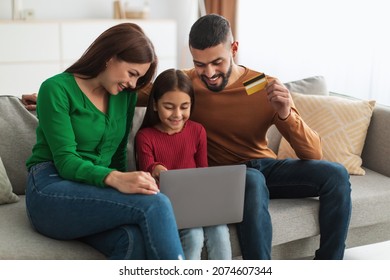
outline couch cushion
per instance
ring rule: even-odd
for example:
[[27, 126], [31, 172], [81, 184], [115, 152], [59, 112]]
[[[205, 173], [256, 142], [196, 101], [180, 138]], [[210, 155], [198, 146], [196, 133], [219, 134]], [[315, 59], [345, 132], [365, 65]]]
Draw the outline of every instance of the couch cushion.
[[37, 119], [33, 114], [26, 110], [17, 97], [13, 96], [0, 96], [0, 149], [0, 154], [13, 189], [16, 194], [24, 194], [27, 175], [27, 170], [25, 166], [25, 161], [30, 155], [36, 138], [35, 131], [37, 124]]
[[44, 236], [36, 232], [31, 226], [26, 213], [25, 196], [21, 194], [19, 203], [0, 205], [0, 232], [1, 248], [0, 259], [17, 260], [29, 259], [46, 260], [63, 260], [80, 259], [84, 260], [95, 259], [105, 259], [103, 255], [91, 247], [83, 243], [76, 241], [61, 241], [52, 239]]
[[284, 84], [289, 90], [291, 92], [299, 92], [304, 94], [323, 95], [329, 95], [329, 92], [326, 83], [325, 78], [322, 76], [311, 76], [313, 77], [309, 77], [302, 79], [288, 82]]
[[17, 195], [13, 193], [11, 184], [10, 182], [7, 174], [0, 156], [0, 204], [13, 203], [18, 201], [19, 199]]
[[[338, 162], [344, 165], [350, 174], [360, 175], [364, 175], [364, 171], [361, 167], [362, 163], [361, 155], [370, 121], [375, 103], [375, 101], [355, 100], [333, 96], [324, 96], [306, 95], [292, 92], [291, 94], [297, 109], [306, 123], [313, 129], [318, 132], [322, 140], [324, 159], [329, 161]], [[278, 152], [278, 158], [296, 158], [295, 153], [287, 141], [283, 138], [281, 141]]]
[[[390, 199], [390, 178], [368, 169], [365, 169], [366, 175], [362, 176], [352, 175], [350, 179], [352, 191], [351, 195], [352, 201], [352, 212], [350, 224], [350, 229], [370, 226], [390, 222], [390, 207], [388, 207]], [[318, 221], [319, 205], [318, 198], [304, 198], [300, 199], [270, 199], [269, 210], [271, 215], [273, 226], [273, 236], [272, 245], [282, 244], [304, 238], [317, 236], [319, 233], [319, 225]]]
[[362, 154], [363, 166], [382, 174], [390, 177], [390, 159], [389, 155], [390, 147], [390, 140], [389, 142], [390, 134], [389, 124], [390, 116], [390, 107], [385, 105], [377, 104], [374, 110], [371, 120], [366, 139], [364, 148]]
[[364, 176], [350, 176], [350, 179], [352, 191], [351, 195], [352, 197], [352, 214], [350, 226], [352, 228], [367, 226], [383, 223], [388, 223], [390, 220], [390, 209], [389, 205], [390, 197], [390, 178], [384, 175], [366, 168], [364, 168], [366, 175]]
[[142, 123], [146, 109], [146, 107], [136, 107], [133, 120], [132, 127], [129, 137], [129, 139], [127, 147], [127, 154], [129, 165], [128, 163], [128, 168], [131, 172], [132, 171], [136, 170], [135, 151], [134, 142], [136, 133], [137, 133]]

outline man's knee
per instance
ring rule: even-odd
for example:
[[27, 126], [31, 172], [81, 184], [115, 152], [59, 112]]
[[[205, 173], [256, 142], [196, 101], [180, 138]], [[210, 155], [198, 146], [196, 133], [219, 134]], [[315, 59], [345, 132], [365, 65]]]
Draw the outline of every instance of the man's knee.
[[326, 168], [327, 169], [323, 170], [324, 174], [327, 174], [328, 185], [333, 188], [334, 193], [338, 193], [341, 196], [349, 196], [351, 192], [351, 185], [349, 179], [349, 174], [347, 170], [342, 164], [334, 162], [327, 162], [326, 164], [325, 162]]
[[261, 197], [268, 198], [269, 196], [269, 192], [267, 187], [265, 178], [264, 176], [259, 170], [251, 168], [247, 168], [246, 177], [246, 197], [251, 196], [257, 197], [257, 198]]

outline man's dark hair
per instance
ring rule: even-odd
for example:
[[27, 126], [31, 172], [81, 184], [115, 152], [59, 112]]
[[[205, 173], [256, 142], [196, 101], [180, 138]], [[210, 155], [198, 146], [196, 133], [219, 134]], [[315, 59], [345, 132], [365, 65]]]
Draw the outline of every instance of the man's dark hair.
[[193, 48], [201, 50], [218, 45], [222, 43], [226, 43], [228, 40], [232, 40], [232, 35], [229, 21], [225, 18], [219, 15], [215, 14], [209, 14], [199, 18], [191, 28], [189, 35], [189, 46]]

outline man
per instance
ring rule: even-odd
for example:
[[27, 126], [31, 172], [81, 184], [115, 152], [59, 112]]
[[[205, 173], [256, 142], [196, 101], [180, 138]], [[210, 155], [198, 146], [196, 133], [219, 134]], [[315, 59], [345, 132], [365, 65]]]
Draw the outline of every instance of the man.
[[[263, 90], [247, 93], [243, 83], [261, 74], [245, 67], [235, 64], [234, 59], [238, 50], [238, 42], [234, 41], [229, 22], [219, 15], [212, 14], [199, 18], [192, 27], [189, 36], [189, 45], [195, 67], [186, 72], [192, 79], [196, 95], [192, 119], [201, 123], [207, 129], [208, 141], [209, 165], [220, 165], [245, 163], [247, 167], [245, 205], [243, 222], [237, 226], [243, 259], [271, 259], [272, 227], [268, 210], [268, 198], [284, 198], [319, 197], [320, 205], [319, 221], [321, 238], [319, 248], [315, 253], [315, 259], [339, 259], [343, 258], [351, 211], [350, 186], [348, 173], [342, 165], [321, 160], [322, 154], [320, 137], [306, 125], [295, 108], [288, 89], [276, 78], [266, 77], [268, 83]], [[271, 149], [267, 147], [266, 132], [273, 123], [291, 145], [300, 159], [277, 160]]]
[[[320, 205], [319, 219], [321, 236], [319, 248], [315, 253], [315, 259], [343, 259], [345, 244], [351, 213], [351, 207], [349, 175], [342, 165], [321, 160], [322, 154], [320, 137], [304, 122], [295, 108], [288, 89], [277, 79], [266, 76], [267, 84], [264, 89], [248, 94], [243, 84], [262, 73], [235, 64], [234, 59], [238, 50], [238, 42], [234, 41], [229, 22], [219, 15], [211, 14], [202, 17], [195, 22], [189, 34], [189, 45], [195, 67], [187, 72], [193, 82], [196, 96], [192, 119], [202, 124], [206, 129], [208, 137], [208, 149], [209, 165], [224, 165], [242, 163], [247, 164], [246, 189], [243, 223], [236, 225], [242, 253], [244, 259], [271, 259], [272, 226], [268, 208], [269, 198], [286, 198], [319, 197]], [[273, 151], [267, 146], [266, 132], [273, 123], [291, 145], [300, 159], [277, 160]], [[139, 93], [139, 104], [145, 104], [148, 95]]]

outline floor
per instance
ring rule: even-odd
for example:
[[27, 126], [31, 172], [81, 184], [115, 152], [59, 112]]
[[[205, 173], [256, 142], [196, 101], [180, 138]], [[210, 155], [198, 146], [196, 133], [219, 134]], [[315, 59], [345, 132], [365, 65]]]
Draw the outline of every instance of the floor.
[[386, 242], [377, 243], [375, 244], [358, 247], [348, 249], [345, 251], [344, 258], [346, 260], [390, 260], [390, 241], [386, 241]]

